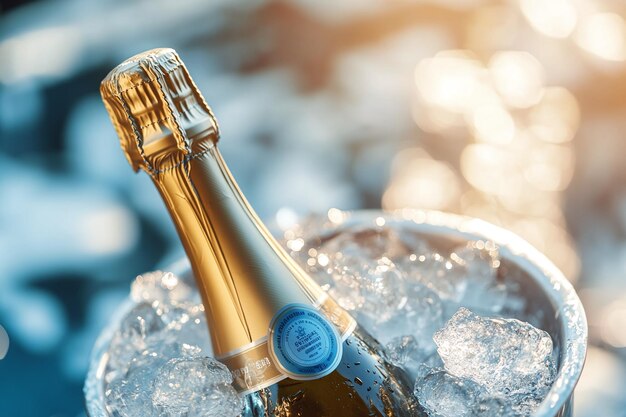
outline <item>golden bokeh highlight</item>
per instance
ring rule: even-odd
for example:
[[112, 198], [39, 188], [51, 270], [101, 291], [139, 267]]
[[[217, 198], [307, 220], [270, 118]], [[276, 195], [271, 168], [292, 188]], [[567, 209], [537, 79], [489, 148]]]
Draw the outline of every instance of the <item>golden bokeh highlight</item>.
[[576, 41], [579, 46], [586, 51], [602, 59], [610, 61], [622, 61], [626, 60], [626, 25], [622, 17], [614, 13], [595, 13], [585, 18], [582, 22], [576, 34]]
[[[415, 93], [412, 113], [417, 126], [439, 142], [449, 142], [458, 149], [452, 159], [436, 159], [420, 147], [405, 149], [394, 160], [391, 177], [382, 199], [384, 209], [400, 209], [404, 207], [429, 208], [456, 212], [485, 219], [519, 233], [555, 262], [573, 282], [578, 278], [580, 262], [571, 237], [568, 233], [562, 208], [563, 193], [572, 181], [576, 159], [572, 141], [579, 129], [581, 109], [576, 96], [565, 85], [549, 85], [547, 69], [537, 57], [526, 51], [500, 49], [489, 54], [462, 49], [441, 51], [418, 62], [415, 71]], [[522, 14], [537, 32], [548, 37], [560, 39], [576, 36], [581, 15], [576, 5], [566, 1], [556, 1], [547, 6], [544, 2], [526, 0], [519, 2]], [[497, 16], [501, 8], [490, 8], [488, 13], [479, 14], [478, 20]], [[476, 41], [476, 34], [470, 31], [470, 41]], [[618, 56], [613, 45], [612, 57]]]
[[382, 207], [387, 210], [394, 210], [406, 207], [419, 207], [431, 209], [446, 209], [458, 199], [460, 192], [457, 176], [451, 167], [444, 163], [434, 159], [421, 149], [414, 148], [402, 151], [394, 159], [392, 170], [392, 178], [389, 186], [384, 193], [382, 200]]
[[492, 78], [494, 86], [504, 101], [510, 106], [520, 108], [528, 108], [538, 103], [542, 96], [545, 76], [544, 70], [541, 64], [534, 56], [527, 52], [521, 51], [502, 51], [493, 55], [489, 63], [489, 68]]
[[555, 38], [565, 38], [572, 34], [576, 26], [578, 18], [578, 13], [572, 0], [520, 0], [521, 11], [532, 27], [534, 29], [544, 35]]

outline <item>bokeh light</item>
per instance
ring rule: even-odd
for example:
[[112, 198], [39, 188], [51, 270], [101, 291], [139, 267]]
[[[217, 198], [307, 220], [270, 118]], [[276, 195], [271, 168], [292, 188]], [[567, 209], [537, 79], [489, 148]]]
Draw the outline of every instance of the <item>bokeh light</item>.
[[553, 0], [549, 1], [537, 0], [520, 0], [521, 10], [533, 28], [544, 35], [557, 38], [565, 38], [573, 32], [577, 24], [578, 14], [573, 0]]
[[498, 105], [485, 105], [475, 109], [473, 113], [473, 122], [474, 134], [477, 140], [482, 142], [505, 145], [511, 142], [515, 136], [516, 128], [514, 119], [506, 109]]
[[535, 104], [540, 100], [543, 93], [544, 80], [545, 76], [543, 66], [534, 56], [527, 52], [521, 51], [502, 51], [493, 55], [489, 63], [489, 68], [496, 88], [505, 102], [512, 107], [527, 108]]
[[419, 207], [433, 209], [442, 209], [450, 207], [458, 198], [460, 190], [456, 174], [449, 166], [442, 162], [435, 160], [422, 150], [418, 149], [406, 149], [397, 154], [392, 165], [392, 176], [390, 185], [385, 192], [382, 198], [382, 208], [390, 210], [395, 210], [407, 207]]
[[536, 137], [546, 142], [557, 143], [565, 143], [572, 140], [579, 126], [580, 112], [577, 100], [571, 92], [562, 87], [547, 87], [540, 102], [529, 111], [527, 122], [530, 130]]
[[585, 50], [603, 59], [610, 61], [622, 61], [626, 60], [626, 25], [622, 17], [614, 13], [597, 13], [585, 17], [581, 23], [576, 35], [576, 41], [579, 46]]

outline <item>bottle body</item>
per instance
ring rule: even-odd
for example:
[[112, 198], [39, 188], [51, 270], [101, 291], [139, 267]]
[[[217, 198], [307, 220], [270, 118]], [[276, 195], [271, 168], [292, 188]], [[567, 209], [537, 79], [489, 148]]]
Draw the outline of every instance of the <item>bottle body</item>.
[[390, 364], [384, 359], [379, 344], [365, 331], [357, 326], [352, 333], [343, 343], [343, 355], [339, 366], [330, 374], [319, 379], [308, 381], [285, 379], [271, 386], [247, 395], [245, 399], [245, 407], [240, 417], [336, 417], [388, 417], [409, 417], [421, 415], [412, 394], [412, 385], [403, 371]]
[[[200, 196], [200, 206], [207, 217], [229, 219], [209, 227], [217, 234], [238, 230], [228, 240], [222, 239], [222, 248], [226, 251], [229, 244], [234, 246], [229, 251], [252, 256], [245, 261], [255, 266], [239, 272], [248, 276], [256, 272], [255, 281], [263, 281], [254, 259], [272, 271], [265, 285], [280, 294], [274, 296], [280, 298], [290, 291], [287, 283], [295, 280], [311, 298], [310, 302], [339, 329], [342, 341], [341, 357], [337, 366], [331, 373], [320, 378], [303, 380], [287, 377], [269, 385], [263, 382], [274, 379], [272, 364], [257, 375], [253, 370], [259, 368], [258, 363], [265, 364], [272, 349], [268, 344], [261, 344], [245, 353], [223, 342], [216, 351], [218, 358], [232, 370], [237, 389], [244, 393], [252, 391], [246, 395], [246, 407], [241, 417], [363, 417], [407, 417], [420, 415], [412, 393], [412, 385], [402, 370], [388, 363], [384, 358], [380, 345], [315, 284], [309, 276], [297, 276], [290, 268], [298, 266], [284, 252], [278, 256], [274, 251], [281, 249], [273, 247], [263, 255], [268, 238], [275, 242], [261, 226], [248, 229], [246, 225], [259, 221], [248, 214], [239, 216], [232, 212], [247, 206], [243, 196], [238, 196], [239, 191], [216, 147], [210, 147], [199, 157], [190, 162], [191, 174], [177, 168], [165, 174], [176, 178], [185, 177], [193, 184], [192, 191]], [[214, 276], [207, 276], [195, 249], [189, 249], [196, 277], [202, 287], [207, 288], [203, 293], [204, 302], [214, 313], [209, 313], [208, 321], [213, 332], [214, 348], [227, 337], [237, 319], [220, 314], [214, 291], [219, 292], [218, 288], [209, 289], [215, 282]], [[257, 282], [252, 301], [241, 296], [239, 300], [245, 311], [246, 304], [271, 295]], [[177, 185], [176, 190], [159, 188], [169, 202], [181, 194]], [[274, 285], [271, 281], [279, 276], [283, 267], [290, 271]], [[272, 325], [265, 318], [264, 331]], [[180, 207], [170, 209], [180, 216]], [[271, 267], [272, 259], [276, 260], [278, 267]], [[214, 199], [215, 194], [220, 196], [219, 203]], [[296, 301], [289, 296], [287, 301]], [[190, 229], [181, 225], [179, 229]], [[263, 353], [253, 352], [257, 348]], [[237, 267], [245, 268], [240, 262]], [[225, 262], [233, 268], [232, 262]], [[271, 312], [274, 317], [279, 313]]]
[[282, 417], [369, 416], [403, 417], [417, 415], [417, 409], [403, 372], [387, 363], [382, 357], [378, 343], [357, 326], [353, 318], [326, 294], [285, 251], [268, 232], [244, 197], [217, 149], [218, 125], [211, 111], [176, 53], [169, 49], [158, 49], [135, 56], [114, 69], [101, 84], [101, 93], [130, 163], [136, 170], [140, 168], [149, 173], [170, 214], [191, 264], [204, 304], [216, 358], [231, 370], [234, 388], [248, 399], [244, 416]]

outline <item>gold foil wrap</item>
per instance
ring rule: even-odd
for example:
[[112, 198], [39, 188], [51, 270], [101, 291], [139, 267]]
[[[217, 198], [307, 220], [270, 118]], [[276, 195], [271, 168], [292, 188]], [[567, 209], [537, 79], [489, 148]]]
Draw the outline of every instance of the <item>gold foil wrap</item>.
[[337, 328], [344, 338], [354, 329], [355, 321], [329, 297], [289, 256], [267, 230], [243, 196], [217, 149], [218, 126], [213, 114], [195, 85], [177, 54], [172, 49], [156, 49], [135, 56], [114, 69], [102, 82], [101, 93], [128, 160], [135, 170], [142, 169], [150, 174], [170, 213], [192, 266], [205, 307], [215, 354], [232, 372], [236, 389], [241, 392], [257, 391], [284, 378], [268, 354], [267, 336], [269, 324], [276, 313], [289, 303], [312, 304], [321, 310]]
[[141, 168], [152, 174], [168, 169], [179, 164], [193, 154], [191, 137], [217, 142], [219, 135], [218, 124], [211, 110], [191, 78], [186, 68], [174, 50], [167, 47], [144, 52], [127, 60], [112, 70], [102, 82], [100, 90], [105, 106], [120, 139], [122, 148], [133, 169], [137, 171]]

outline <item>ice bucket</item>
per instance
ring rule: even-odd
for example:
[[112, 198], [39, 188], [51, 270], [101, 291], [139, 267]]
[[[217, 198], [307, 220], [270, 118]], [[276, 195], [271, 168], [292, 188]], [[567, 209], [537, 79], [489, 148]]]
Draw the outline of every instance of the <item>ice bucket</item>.
[[[342, 214], [341, 227], [352, 224], [372, 225], [380, 221], [413, 231], [423, 238], [434, 250], [445, 252], [470, 240], [491, 240], [500, 247], [501, 264], [499, 272], [504, 280], [511, 280], [518, 284], [520, 294], [526, 301], [524, 316], [533, 318], [533, 324], [550, 333], [554, 343], [558, 372], [557, 378], [547, 396], [535, 413], [535, 417], [571, 416], [573, 412], [573, 401], [574, 389], [583, 369], [587, 343], [587, 323], [582, 305], [571, 284], [547, 258], [515, 234], [480, 220], [451, 214], [429, 211], [404, 210], [393, 213], [385, 213], [378, 211], [360, 211]], [[104, 373], [107, 362], [106, 348], [122, 314], [118, 318], [114, 318], [100, 336], [94, 348], [85, 386], [86, 409], [89, 417], [109, 417], [104, 406]], [[193, 280], [187, 263], [182, 263], [170, 269], [191, 281]], [[307, 232], [323, 240], [325, 235], [336, 233], [331, 227], [315, 233]], [[119, 310], [121, 314], [132, 307], [129, 302]]]

